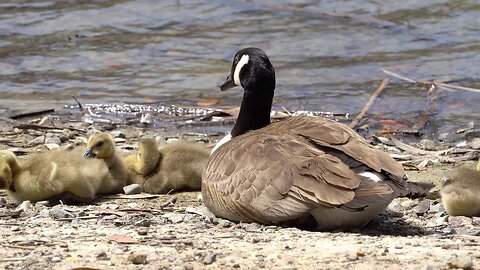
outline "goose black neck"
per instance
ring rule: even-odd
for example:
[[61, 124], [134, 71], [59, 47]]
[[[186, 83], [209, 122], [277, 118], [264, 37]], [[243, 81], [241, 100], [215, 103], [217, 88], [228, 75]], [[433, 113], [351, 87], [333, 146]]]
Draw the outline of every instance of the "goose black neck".
[[273, 89], [257, 89], [254, 91], [245, 90], [238, 118], [232, 130], [231, 135], [233, 137], [246, 133], [250, 131], [259, 129], [264, 127], [270, 124], [270, 114], [272, 105], [273, 95]]

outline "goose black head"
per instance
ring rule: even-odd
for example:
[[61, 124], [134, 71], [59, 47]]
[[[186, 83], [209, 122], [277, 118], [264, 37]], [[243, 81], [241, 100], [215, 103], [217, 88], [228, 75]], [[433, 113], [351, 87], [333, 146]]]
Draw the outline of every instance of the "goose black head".
[[275, 71], [268, 57], [264, 51], [258, 48], [248, 47], [250, 48], [245, 48], [237, 52], [234, 57], [231, 69], [231, 73], [228, 76], [225, 82], [221, 85], [220, 90], [223, 91], [240, 85], [247, 91], [273, 91], [275, 87]]

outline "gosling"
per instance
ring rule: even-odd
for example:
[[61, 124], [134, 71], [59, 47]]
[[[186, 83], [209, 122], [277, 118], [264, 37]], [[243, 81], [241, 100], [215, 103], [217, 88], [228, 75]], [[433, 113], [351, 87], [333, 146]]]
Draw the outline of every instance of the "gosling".
[[106, 164], [116, 183], [112, 187], [112, 193], [117, 193], [122, 192], [123, 187], [126, 185], [129, 180], [129, 174], [125, 164], [122, 157], [119, 156], [116, 150], [116, 144], [113, 139], [109, 134], [105, 133], [98, 133], [90, 136], [87, 142], [87, 148], [83, 155], [88, 158], [97, 158], [103, 160]]
[[6, 150], [0, 151], [0, 189], [5, 189], [10, 196], [18, 203], [27, 200], [34, 202], [45, 200], [50, 200], [50, 202], [61, 200], [65, 203], [86, 203], [92, 201], [99, 194], [106, 194], [110, 192], [110, 188], [114, 182], [113, 178], [104, 162], [97, 160], [82, 158], [82, 149], [74, 149], [69, 151], [57, 150], [33, 154], [29, 156], [24, 160], [18, 160], [14, 153]]
[[442, 203], [448, 214], [452, 216], [480, 216], [480, 158], [475, 169], [467, 167], [461, 167], [457, 169], [453, 177], [443, 180], [440, 192]]
[[140, 184], [145, 192], [156, 194], [165, 194], [171, 191], [196, 190], [200, 190], [202, 175], [209, 157], [210, 151], [199, 145], [182, 141], [175, 142], [164, 145], [159, 148], [154, 139], [144, 139], [139, 142], [139, 150], [137, 155], [130, 156], [126, 158], [127, 168], [139, 177], [132, 177], [136, 183]]

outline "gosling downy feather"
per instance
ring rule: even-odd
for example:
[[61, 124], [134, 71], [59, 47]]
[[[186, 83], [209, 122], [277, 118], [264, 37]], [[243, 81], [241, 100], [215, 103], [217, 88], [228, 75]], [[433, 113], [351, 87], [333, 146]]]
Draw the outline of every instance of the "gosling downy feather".
[[126, 160], [128, 168], [143, 177], [142, 187], [144, 191], [149, 193], [164, 194], [172, 190], [176, 191], [187, 190], [200, 190], [201, 186], [201, 178], [209, 156], [209, 151], [204, 147], [191, 143], [180, 141], [163, 145], [159, 148], [154, 139], [144, 139], [139, 142], [139, 151], [137, 157], [130, 157]]
[[442, 186], [440, 192], [442, 203], [448, 214], [452, 216], [480, 216], [480, 159], [477, 164], [476, 169], [468, 167], [461, 167], [457, 169], [452, 177], [447, 179], [442, 182]]
[[422, 188], [408, 185], [403, 167], [386, 153], [374, 148], [355, 132], [346, 126], [325, 118], [309, 117], [292, 117], [276, 123], [270, 123], [270, 114], [275, 85], [275, 72], [265, 52], [256, 48], [246, 48], [237, 52], [234, 58], [230, 75], [221, 87], [222, 91], [240, 85], [245, 89], [239, 115], [231, 133], [232, 139], [220, 146], [212, 153], [203, 177], [202, 192], [204, 203], [216, 216], [239, 222], [256, 222], [266, 224], [295, 224], [296, 220], [304, 219], [311, 214], [315, 219], [317, 228], [322, 230], [363, 226], [385, 209], [395, 197], [409, 195], [413, 192], [423, 193]]
[[122, 157], [120, 157], [116, 150], [116, 144], [111, 136], [107, 133], [98, 133], [90, 136], [87, 142], [87, 148], [84, 153], [84, 157], [93, 158], [97, 158], [103, 160], [106, 164], [116, 183], [112, 186], [110, 191], [113, 193], [117, 193], [122, 192], [122, 189], [127, 183], [129, 175], [125, 164]]
[[33, 202], [44, 200], [67, 200], [68, 203], [88, 202], [95, 198], [96, 195], [101, 194], [108, 193], [108, 188], [113, 184], [113, 179], [105, 163], [99, 160], [88, 159], [82, 158], [82, 149], [78, 148], [69, 151], [57, 150], [40, 153], [31, 154], [25, 160], [20, 160], [10, 151], [0, 151], [0, 189], [6, 189], [8, 194], [18, 202], [29, 200]]

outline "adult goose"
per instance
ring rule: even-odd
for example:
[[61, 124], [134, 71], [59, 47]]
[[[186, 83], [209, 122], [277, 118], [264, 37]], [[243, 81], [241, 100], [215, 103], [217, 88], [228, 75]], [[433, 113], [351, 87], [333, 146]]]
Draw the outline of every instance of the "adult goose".
[[298, 116], [270, 124], [270, 115], [275, 86], [275, 75], [274, 68], [263, 50], [256, 48], [246, 48], [237, 52], [233, 60], [230, 74], [220, 88], [222, 91], [240, 85], [245, 89], [238, 118], [231, 132], [231, 141], [221, 140], [222, 145], [212, 152], [202, 179], [202, 197], [208, 209], [217, 216], [238, 222], [255, 222], [265, 224], [294, 224], [313, 216], [317, 229], [325, 230], [364, 226], [373, 218], [385, 209], [394, 198], [421, 191], [420, 187], [410, 187], [403, 167], [386, 153], [373, 147], [349, 127], [325, 118]]

